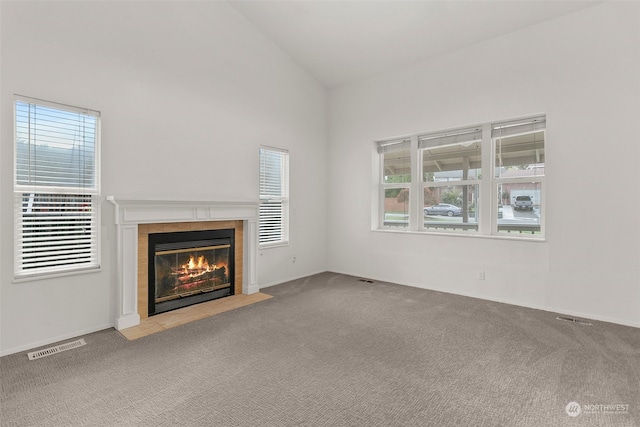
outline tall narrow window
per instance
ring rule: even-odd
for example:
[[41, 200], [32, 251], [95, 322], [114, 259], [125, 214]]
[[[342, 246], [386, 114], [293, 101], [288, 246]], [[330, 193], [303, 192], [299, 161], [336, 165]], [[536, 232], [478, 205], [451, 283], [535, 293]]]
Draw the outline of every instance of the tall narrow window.
[[15, 278], [22, 278], [98, 268], [100, 264], [99, 255], [99, 112], [20, 97], [15, 103], [15, 151], [14, 174]]
[[420, 135], [417, 140], [422, 164], [423, 200], [424, 229], [478, 230], [479, 206], [480, 201], [479, 192], [482, 167], [481, 158], [482, 130], [481, 126], [442, 133]]
[[400, 139], [398, 140], [378, 142], [378, 151], [381, 157], [381, 188], [383, 192], [382, 196], [381, 217], [382, 227], [394, 227], [409, 228], [410, 188], [412, 179], [411, 158], [411, 139]]
[[263, 246], [287, 244], [288, 240], [289, 194], [288, 186], [289, 174], [289, 155], [288, 151], [274, 148], [260, 147], [260, 179], [259, 188], [260, 196], [259, 219], [259, 244]]
[[495, 157], [494, 180], [498, 203], [497, 233], [501, 235], [543, 235], [542, 220], [544, 216], [543, 191], [545, 171], [545, 137], [546, 121], [545, 116], [492, 124], [492, 139], [494, 146]]

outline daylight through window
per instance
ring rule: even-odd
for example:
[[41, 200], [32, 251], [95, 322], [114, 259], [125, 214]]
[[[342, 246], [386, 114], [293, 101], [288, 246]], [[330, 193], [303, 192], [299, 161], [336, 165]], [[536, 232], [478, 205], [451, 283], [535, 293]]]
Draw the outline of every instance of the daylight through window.
[[411, 140], [402, 140], [389, 141], [379, 144], [378, 150], [381, 156], [382, 170], [382, 187], [384, 191], [383, 213], [385, 225], [405, 228], [409, 226], [409, 211], [410, 189], [412, 173], [411, 164]]
[[286, 244], [288, 240], [289, 192], [288, 188], [289, 172], [289, 152], [284, 150], [266, 147], [260, 147], [260, 180], [259, 187], [260, 199], [258, 236], [261, 247]]
[[545, 115], [523, 119], [492, 123], [449, 130], [441, 132], [423, 133], [403, 138], [376, 142], [379, 155], [380, 192], [378, 198], [379, 223], [374, 226], [381, 229], [487, 235], [498, 235], [511, 237], [544, 238], [544, 206], [546, 122]]
[[99, 112], [92, 111], [25, 98], [20, 98], [15, 101], [15, 168], [14, 172], [15, 240], [15, 265], [14, 272], [17, 278], [99, 268], [99, 257]]

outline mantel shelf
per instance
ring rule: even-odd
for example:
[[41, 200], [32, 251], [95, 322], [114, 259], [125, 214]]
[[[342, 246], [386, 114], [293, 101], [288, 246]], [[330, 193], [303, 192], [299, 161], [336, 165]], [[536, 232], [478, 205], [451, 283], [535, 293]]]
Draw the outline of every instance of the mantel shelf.
[[167, 222], [180, 222], [214, 220], [249, 220], [257, 218], [259, 204], [254, 201], [245, 201], [165, 200], [125, 197], [107, 196], [107, 200], [113, 204], [115, 209], [115, 224], [137, 224]]

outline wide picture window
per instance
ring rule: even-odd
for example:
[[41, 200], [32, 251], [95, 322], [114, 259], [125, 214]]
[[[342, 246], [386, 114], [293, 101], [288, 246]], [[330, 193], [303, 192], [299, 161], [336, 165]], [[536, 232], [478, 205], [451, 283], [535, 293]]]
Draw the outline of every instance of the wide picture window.
[[383, 140], [376, 143], [379, 156], [380, 183], [377, 209], [379, 221], [373, 227], [378, 229], [484, 235], [538, 239], [544, 238], [544, 205], [546, 116], [538, 116], [521, 119], [489, 123], [438, 132], [423, 133], [391, 140]]
[[100, 117], [99, 112], [27, 98], [19, 98], [15, 100], [14, 194], [15, 257], [14, 274], [16, 279], [51, 275], [99, 268], [99, 199], [100, 195], [99, 174], [99, 133]]

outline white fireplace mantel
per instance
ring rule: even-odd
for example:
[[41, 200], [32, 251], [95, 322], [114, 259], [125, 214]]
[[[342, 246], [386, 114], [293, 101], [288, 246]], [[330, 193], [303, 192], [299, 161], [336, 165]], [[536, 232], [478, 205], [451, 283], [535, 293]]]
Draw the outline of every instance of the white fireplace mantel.
[[120, 330], [140, 324], [140, 316], [137, 310], [138, 284], [138, 224], [144, 224], [179, 222], [240, 220], [244, 221], [243, 264], [243, 276], [242, 290], [243, 294], [252, 294], [259, 291], [256, 272], [258, 202], [248, 202], [167, 200], [157, 200], [138, 198], [107, 196], [107, 200], [113, 204], [115, 212], [115, 223], [117, 227], [118, 303], [115, 324], [116, 329]]

